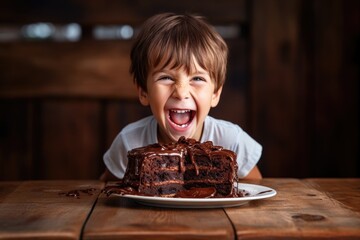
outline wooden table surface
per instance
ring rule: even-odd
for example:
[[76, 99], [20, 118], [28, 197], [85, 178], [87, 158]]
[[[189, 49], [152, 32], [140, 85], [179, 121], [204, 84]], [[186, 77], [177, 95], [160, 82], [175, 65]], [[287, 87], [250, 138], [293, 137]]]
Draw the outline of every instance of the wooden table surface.
[[0, 239], [144, 239], [296, 239], [360, 239], [360, 179], [289, 179], [275, 178], [245, 182], [271, 187], [277, 191], [277, 195], [271, 198], [252, 201], [242, 206], [225, 208], [209, 209], [178, 209], [143, 206], [131, 200], [115, 196], [108, 197], [99, 191], [105, 186], [101, 181], [42, 181], [0, 182]]
[[[0, 239], [79, 239], [82, 233], [82, 229], [91, 211], [104, 184], [98, 181], [26, 181], [24, 182], [0, 182]], [[79, 192], [79, 197], [66, 196], [67, 193], [71, 193], [75, 190]], [[88, 189], [94, 189], [87, 194]]]

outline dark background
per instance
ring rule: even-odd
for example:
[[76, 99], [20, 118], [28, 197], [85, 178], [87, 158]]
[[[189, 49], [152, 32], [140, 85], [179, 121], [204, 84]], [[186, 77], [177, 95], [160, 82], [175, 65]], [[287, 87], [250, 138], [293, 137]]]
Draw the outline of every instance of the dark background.
[[[264, 146], [264, 150], [259, 167], [265, 177], [360, 177], [358, 116], [359, 100], [360, 25], [359, 18], [360, 1], [354, 0], [245, 0], [167, 1], [163, 0], [147, 1], [97, 1], [93, 0], [41, 1], [2, 0], [0, 4], [0, 180], [50, 179], [97, 179], [104, 169], [102, 156], [116, 135], [126, 124], [148, 115], [150, 110], [139, 105], [129, 72], [129, 52], [133, 40], [115, 39], [100, 40], [94, 38], [93, 31], [96, 26], [111, 26], [127, 24], [137, 29], [145, 19], [156, 13], [167, 11], [179, 13], [189, 12], [204, 15], [212, 25], [238, 30], [224, 37], [230, 47], [230, 59], [227, 78], [220, 105], [211, 111], [212, 116], [228, 120], [238, 124]], [[52, 38], [40, 39], [31, 39], [21, 35], [24, 25], [45, 22], [60, 26], [75, 22], [81, 26], [82, 34], [78, 41], [59, 41]]]

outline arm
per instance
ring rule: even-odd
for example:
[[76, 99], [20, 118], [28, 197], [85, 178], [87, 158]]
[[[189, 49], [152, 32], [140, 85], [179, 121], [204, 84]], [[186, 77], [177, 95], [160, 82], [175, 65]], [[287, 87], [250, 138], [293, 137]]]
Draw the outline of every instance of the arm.
[[257, 166], [255, 166], [244, 179], [253, 179], [251, 180], [258, 179], [262, 179], [262, 176]]

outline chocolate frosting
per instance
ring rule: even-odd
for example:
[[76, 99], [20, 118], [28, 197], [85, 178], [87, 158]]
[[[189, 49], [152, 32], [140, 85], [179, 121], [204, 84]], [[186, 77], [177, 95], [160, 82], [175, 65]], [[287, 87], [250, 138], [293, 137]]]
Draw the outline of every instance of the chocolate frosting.
[[[222, 147], [213, 145], [212, 141], [208, 141], [201, 143], [200, 142], [190, 138], [186, 138], [182, 136], [179, 138], [178, 142], [167, 144], [161, 144], [157, 143], [142, 147], [134, 149], [128, 152], [128, 156], [142, 154], [146, 157], [150, 157], [153, 155], [175, 155], [180, 157], [180, 168], [181, 172], [185, 172], [185, 156], [189, 156], [198, 176], [199, 172], [199, 169], [194, 156], [196, 155], [207, 155], [209, 158], [213, 155], [222, 155], [231, 159], [232, 162], [234, 162], [232, 171], [235, 175], [237, 171], [236, 154], [232, 151], [225, 149]], [[138, 167], [136, 167], [135, 175], [139, 175]], [[237, 176], [233, 175], [232, 177], [234, 178]]]

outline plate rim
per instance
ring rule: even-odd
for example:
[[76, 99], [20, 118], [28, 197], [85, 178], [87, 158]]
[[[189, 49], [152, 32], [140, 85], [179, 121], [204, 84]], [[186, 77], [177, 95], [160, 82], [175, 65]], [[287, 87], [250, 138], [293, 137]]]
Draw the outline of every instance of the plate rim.
[[[278, 193], [275, 189], [265, 186], [256, 184], [244, 183], [234, 183], [241, 189], [247, 190], [252, 189], [258, 189], [260, 194], [241, 197], [235, 198], [176, 198], [167, 197], [151, 196], [146, 196], [126, 194], [123, 195], [114, 193], [115, 196], [131, 199], [141, 204], [152, 206], [174, 207], [191, 208], [191, 204], [198, 209], [199, 205], [197, 204], [209, 204], [206, 206], [202, 206], [203, 208], [216, 207], [228, 207], [242, 205], [249, 201], [269, 198], [274, 196]], [[264, 191], [269, 191], [271, 192], [260, 193]]]

